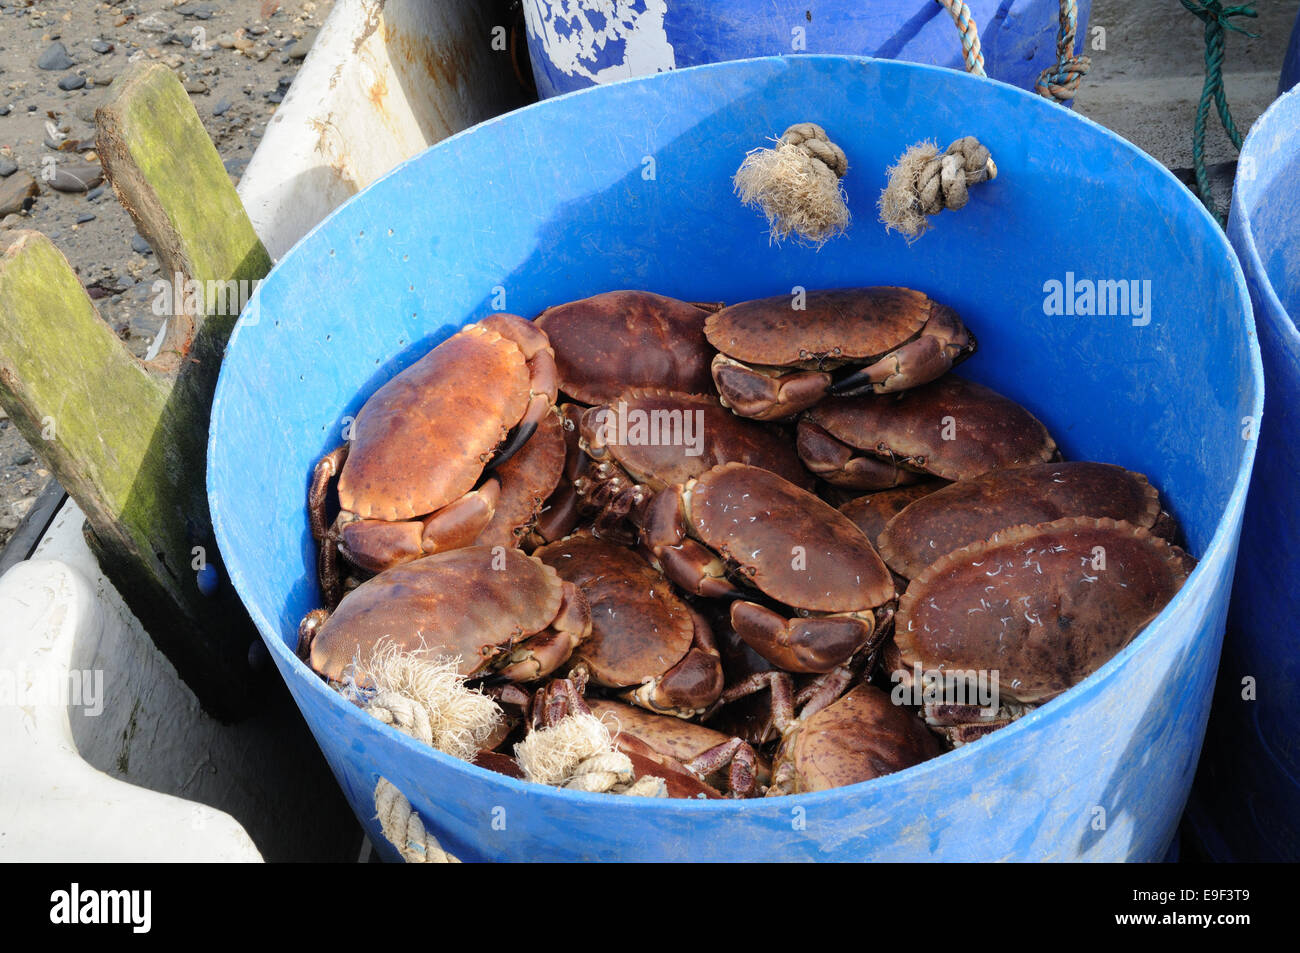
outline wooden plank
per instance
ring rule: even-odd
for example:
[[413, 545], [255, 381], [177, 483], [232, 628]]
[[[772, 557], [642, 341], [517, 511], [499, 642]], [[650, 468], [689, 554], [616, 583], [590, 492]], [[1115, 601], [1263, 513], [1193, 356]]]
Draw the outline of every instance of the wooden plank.
[[[218, 154], [190, 100], [174, 73], [160, 63], [145, 61], [130, 65], [115, 81], [104, 104], [96, 111], [98, 152], [114, 191], [158, 256], [164, 278], [172, 282], [179, 275], [177, 300], [185, 301], [184, 285], [198, 281], [197, 314], [183, 307], [170, 322], [157, 363], [160, 370], [176, 372], [199, 345], [200, 326], [209, 318], [208, 346], [197, 360], [218, 357], [238, 313], [238, 304], [231, 305], [231, 282], [252, 282], [263, 278], [272, 262], [252, 226]], [[202, 375], [207, 386], [215, 386], [215, 363]]]
[[192, 566], [193, 548], [211, 539], [203, 470], [207, 414], [198, 412], [193, 389], [149, 371], [129, 354], [98, 314], [67, 260], [42, 233], [18, 230], [0, 257], [0, 400], [20, 432], [86, 514], [104, 570], [209, 711], [223, 718], [245, 713], [253, 702], [245, 659], [252, 625], [230, 592], [211, 600], [199, 593]]

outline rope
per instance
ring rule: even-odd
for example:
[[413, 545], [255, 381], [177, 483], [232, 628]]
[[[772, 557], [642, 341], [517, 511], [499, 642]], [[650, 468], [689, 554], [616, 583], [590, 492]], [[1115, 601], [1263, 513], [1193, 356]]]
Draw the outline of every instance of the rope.
[[1091, 57], [1073, 54], [1077, 25], [1077, 13], [1075, 0], [1061, 0], [1057, 41], [1057, 61], [1055, 65], [1044, 70], [1036, 82], [1035, 90], [1040, 95], [1063, 103], [1073, 98], [1083, 78], [1091, 68]]
[[636, 778], [632, 762], [626, 754], [616, 749], [608, 729], [601, 720], [588, 711], [567, 715], [553, 726], [534, 730], [514, 747], [516, 759], [526, 778], [533, 782], [593, 793], [608, 793], [638, 796], [667, 797], [666, 782], [656, 777]]
[[1211, 99], [1215, 103], [1221, 123], [1232, 145], [1239, 151], [1242, 145], [1242, 138], [1231, 116], [1223, 85], [1222, 72], [1225, 32], [1232, 29], [1249, 37], [1258, 36], [1235, 25], [1230, 18], [1237, 17], [1257, 18], [1258, 14], [1250, 5], [1223, 7], [1218, 0], [1181, 0], [1184, 8], [1204, 22], [1206, 51], [1205, 55], [1206, 77], [1197, 111], [1193, 141], [1193, 163], [1199, 195], [1203, 203], [1223, 226], [1227, 220], [1219, 211], [1213, 199], [1211, 183], [1204, 162], [1204, 140]]
[[844, 151], [831, 141], [823, 128], [809, 121], [790, 126], [772, 149], [758, 148], [748, 153], [733, 178], [734, 190], [745, 205], [759, 207], [767, 217], [772, 241], [778, 242], [792, 235], [819, 246], [845, 229], [850, 219], [840, 179], [847, 173], [848, 164]]
[[406, 863], [460, 863], [459, 859], [442, 848], [438, 841], [425, 827], [422, 820], [399, 789], [384, 778], [380, 778], [375, 788], [374, 797], [376, 817], [380, 822], [383, 836], [395, 847]]
[[979, 32], [968, 6], [963, 0], [935, 0], [947, 9], [958, 29], [962, 45], [962, 53], [967, 72], [981, 77], [986, 76], [980, 42]]
[[996, 178], [997, 168], [988, 150], [974, 136], [966, 136], [952, 143], [941, 156], [933, 142], [921, 142], [910, 147], [889, 170], [889, 181], [878, 202], [880, 219], [888, 229], [900, 231], [911, 243], [929, 227], [928, 217], [947, 209], [958, 210], [968, 203], [970, 185]]

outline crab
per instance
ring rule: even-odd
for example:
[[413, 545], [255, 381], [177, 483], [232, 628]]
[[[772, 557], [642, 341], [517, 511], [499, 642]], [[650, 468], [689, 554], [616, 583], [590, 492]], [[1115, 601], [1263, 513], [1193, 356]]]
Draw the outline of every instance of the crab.
[[[894, 393], [932, 381], [974, 352], [976, 341], [954, 310], [917, 291], [899, 286], [809, 291], [802, 297], [780, 296], [739, 303], [718, 311], [705, 321], [705, 335], [719, 353], [712, 361], [712, 376], [723, 403], [740, 416], [766, 420], [788, 419], [833, 394]], [[837, 377], [834, 372], [848, 365], [854, 369]]]
[[773, 763], [773, 780], [766, 795], [775, 796], [823, 790], [866, 781], [920, 764], [942, 753], [942, 747], [920, 718], [908, 708], [894, 704], [887, 692], [865, 683], [856, 685], [836, 701], [813, 713], [804, 712], [798, 719], [777, 715], [783, 736]]
[[869, 541], [849, 519], [812, 494], [764, 469], [732, 462], [712, 468], [701, 476], [658, 493], [647, 507], [641, 541], [665, 575], [688, 592], [698, 596], [731, 598], [730, 620], [738, 635], [759, 654], [786, 672], [827, 673], [883, 634], [897, 598], [891, 576]]
[[630, 387], [659, 387], [685, 393], [705, 393], [711, 390], [710, 363], [714, 352], [703, 334], [704, 320], [716, 306], [693, 304], [650, 292], [627, 290], [609, 292], [545, 309], [535, 321], [548, 336], [554, 348], [561, 390], [578, 402], [589, 405], [612, 401]]
[[675, 594], [667, 580], [632, 550], [581, 533], [537, 549], [535, 555], [582, 591], [591, 607], [592, 632], [570, 659], [570, 670], [580, 667], [593, 684], [622, 691], [626, 700], [654, 712], [688, 718], [701, 713], [716, 701], [724, 686], [721, 663], [707, 622]]
[[[939, 727], [960, 727], [972, 712], [1002, 707], [1007, 714], [995, 719], [994, 728], [1030, 706], [1045, 703], [1088, 676], [1128, 644], [1173, 599], [1195, 564], [1185, 551], [1138, 525], [1113, 519], [1078, 516], [1032, 525], [1009, 527], [938, 558], [913, 579], [901, 600], [894, 630], [895, 669], [907, 673], [945, 673], [945, 700], [926, 704], [927, 716]], [[970, 704], [971, 695], [993, 694], [978, 705]]]
[[[491, 521], [500, 493], [500, 477], [484, 469], [498, 469], [526, 442], [554, 404], [556, 392], [555, 358], [544, 333], [520, 317], [499, 312], [461, 330], [382, 386], [365, 403], [355, 419], [351, 441], [325, 456], [315, 467], [308, 496], [311, 529], [320, 547], [319, 578], [327, 605], [336, 604], [340, 593], [336, 554], [372, 574], [423, 556], [471, 544]], [[328, 529], [324, 513], [327, 488], [336, 474], [340, 513]]]
[[952, 481], [967, 479], [997, 469], [1018, 467], [1058, 460], [1058, 447], [1044, 425], [1021, 405], [982, 385], [950, 374], [933, 382], [896, 395], [846, 397], [823, 402], [807, 411], [798, 421], [797, 438], [800, 457], [812, 472], [832, 485], [864, 491], [886, 489], [915, 482], [926, 474]]
[[716, 465], [734, 461], [768, 469], [804, 489], [812, 489], [814, 480], [802, 464], [789, 438], [762, 423], [741, 419], [727, 411], [717, 399], [708, 395], [688, 395], [660, 389], [634, 389], [621, 393], [616, 400], [587, 409], [578, 420], [579, 446], [589, 462], [573, 484], [582, 506], [595, 517], [595, 534], [627, 543], [636, 540], [635, 528], [629, 529], [651, 496], [667, 487], [701, 475]]
[[353, 660], [366, 658], [383, 641], [403, 651], [458, 658], [458, 671], [467, 678], [495, 674], [515, 683], [544, 678], [563, 665], [591, 631], [590, 608], [582, 592], [541, 561], [518, 550], [485, 546], [472, 546], [448, 551], [396, 566], [368, 580], [346, 595], [335, 611], [316, 610], [305, 617], [300, 626], [299, 653], [317, 673], [334, 682], [342, 681]]
[[998, 531], [1011, 526], [1040, 524], [1071, 516], [1106, 517], [1127, 522], [1168, 538], [1170, 528], [1165, 520], [1158, 493], [1145, 476], [1114, 465], [1092, 462], [1056, 462], [991, 472], [947, 485], [904, 507], [876, 537], [881, 556], [894, 572], [911, 580], [939, 557], [969, 544], [986, 540]]

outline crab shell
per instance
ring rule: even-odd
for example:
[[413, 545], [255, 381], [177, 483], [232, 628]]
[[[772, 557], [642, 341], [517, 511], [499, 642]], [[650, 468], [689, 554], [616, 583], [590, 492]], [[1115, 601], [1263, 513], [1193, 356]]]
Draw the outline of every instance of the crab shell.
[[366, 402], [356, 417], [349, 454], [337, 481], [340, 508], [362, 519], [401, 521], [429, 514], [469, 492], [478, 481], [493, 452], [523, 415], [529, 403], [529, 368], [520, 346], [481, 323], [467, 326], [383, 385]]
[[894, 633], [901, 668], [996, 673], [1001, 699], [1024, 703], [1045, 702], [1085, 678], [1130, 642], [1178, 592], [1195, 562], [1184, 551], [1137, 525], [1105, 518], [1073, 517], [1042, 524], [1011, 527], [939, 558], [914, 579], [901, 600]]
[[609, 292], [545, 309], [535, 321], [547, 334], [555, 353], [561, 391], [584, 404], [611, 402], [630, 387], [658, 387], [686, 393], [708, 393], [712, 387], [710, 364], [714, 352], [702, 333], [708, 311], [677, 299], [642, 291], [627, 290]]
[[[798, 438], [801, 457], [812, 472], [831, 483], [847, 487], [863, 485], [854, 472], [859, 460], [874, 471], [863, 489], [876, 488], [874, 469], [897, 467], [954, 481], [968, 479], [995, 469], [1021, 467], [1056, 460], [1058, 447], [1044, 425], [1021, 405], [980, 384], [950, 374], [934, 382], [894, 395], [849, 397], [826, 400], [806, 412], [800, 420]], [[869, 456], [854, 458], [855, 450]]]
[[808, 718], [799, 720], [784, 739], [774, 763], [774, 784], [770, 794], [789, 794], [824, 790], [869, 780], [913, 766], [943, 753], [940, 744], [922, 721], [907, 708], [894, 704], [887, 692], [868, 684], [860, 684], [829, 706]]
[[519, 546], [524, 535], [529, 533], [542, 511], [545, 503], [559, 484], [565, 466], [566, 446], [562, 419], [557, 411], [547, 415], [529, 440], [519, 451], [496, 470], [502, 486], [491, 520], [474, 542], [481, 545]]
[[[610, 403], [592, 407], [582, 414], [579, 433], [581, 448], [596, 462], [611, 460], [635, 481], [657, 492], [672, 484], [682, 484], [723, 463], [738, 462], [766, 469], [805, 489], [812, 489], [815, 481], [801, 462], [788, 437], [768, 425], [736, 417], [713, 396], [700, 394], [692, 395], [657, 389], [630, 389]], [[632, 425], [624, 426], [621, 421], [650, 421], [651, 425], [639, 431]], [[659, 438], [688, 434], [687, 418], [692, 441]]]
[[[586, 664], [592, 683], [609, 688], [646, 687], [630, 693], [630, 700], [655, 710], [683, 716], [698, 714], [714, 702], [724, 686], [718, 653], [699, 646], [698, 628], [707, 632], [707, 623], [675, 594], [670, 583], [646, 561], [627, 548], [585, 535], [575, 535], [535, 550], [535, 556], [556, 570], [561, 578], [579, 587], [591, 609], [591, 634], [571, 656], [572, 664]], [[704, 634], [705, 645], [712, 646], [711, 636]]]
[[896, 597], [891, 578], [871, 544], [850, 520], [814, 495], [765, 470], [737, 463], [717, 466], [687, 485], [689, 533], [720, 556], [746, 583], [786, 606], [817, 612], [847, 612], [882, 606]]
[[737, 303], [708, 317], [704, 334], [719, 353], [712, 366], [714, 380], [725, 404], [742, 416], [769, 419], [788, 418], [838, 388], [829, 372], [847, 364], [865, 365], [852, 381], [840, 382], [852, 392], [863, 389], [885, 394], [932, 381], [971, 353], [977, 344], [954, 310], [919, 292], [903, 287], [872, 287], [808, 291], [796, 309], [797, 299], [787, 295]]
[[895, 516], [879, 536], [879, 551], [890, 568], [906, 578], [915, 578], [936, 558], [972, 543], [986, 540], [999, 530], [1012, 526], [1041, 524], [1068, 517], [1083, 516], [1120, 520], [1152, 530], [1162, 513], [1158, 493], [1145, 476], [1114, 465], [1091, 462], [1056, 462], [1006, 470], [998, 470], [948, 485], [912, 503]]
[[394, 567], [370, 579], [348, 594], [320, 627], [311, 642], [309, 660], [312, 669], [331, 680], [342, 680], [346, 668], [357, 658], [365, 660], [380, 642], [391, 643], [401, 651], [459, 657], [459, 673], [469, 678], [495, 668], [515, 682], [543, 677], [564, 663], [590, 631], [590, 611], [585, 598], [577, 588], [563, 581], [553, 568], [512, 548], [474, 546], [440, 553]]
[[892, 519], [914, 502], [933, 493], [947, 484], [937, 480], [928, 480], [922, 482], [860, 496], [838, 506], [839, 511], [851, 519], [880, 550], [877, 542], [886, 526]]

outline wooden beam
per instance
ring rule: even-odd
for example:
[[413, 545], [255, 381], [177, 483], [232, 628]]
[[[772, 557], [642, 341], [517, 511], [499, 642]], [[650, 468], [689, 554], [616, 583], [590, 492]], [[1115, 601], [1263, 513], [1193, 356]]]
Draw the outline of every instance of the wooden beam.
[[210, 596], [199, 592], [195, 560], [219, 564], [206, 498], [206, 441], [211, 401], [225, 344], [249, 289], [270, 269], [270, 261], [195, 110], [173, 72], [157, 63], [129, 65], [97, 113], [99, 152], [115, 192], [153, 248], [181, 306], [169, 320], [159, 359], [147, 365], [136, 360], [102, 321], [66, 259], [49, 240], [37, 232], [12, 232], [0, 262], [0, 399], [16, 426], [87, 515], [87, 537], [104, 571], [204, 705], [212, 714], [229, 719], [248, 713], [257, 701], [246, 658], [256, 631], [228, 582]]

